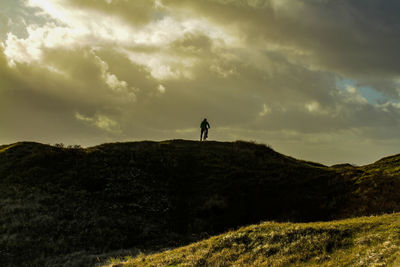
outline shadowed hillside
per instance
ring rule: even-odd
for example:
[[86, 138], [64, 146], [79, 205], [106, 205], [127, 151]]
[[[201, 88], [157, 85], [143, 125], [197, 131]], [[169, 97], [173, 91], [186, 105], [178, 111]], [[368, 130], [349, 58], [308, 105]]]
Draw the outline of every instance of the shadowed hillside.
[[88, 256], [115, 250], [137, 248], [142, 250], [176, 246], [241, 226], [268, 220], [302, 222], [339, 218], [396, 211], [400, 210], [400, 194], [394, 189], [400, 186], [398, 171], [400, 156], [390, 157], [364, 167], [340, 166], [328, 167], [315, 163], [301, 161], [282, 155], [263, 145], [241, 142], [228, 143], [216, 142], [200, 142], [176, 140], [161, 142], [143, 142], [107, 144], [85, 149], [60, 148], [36, 143], [20, 143], [0, 147], [0, 229], [2, 238], [0, 242], [0, 265], [49, 264], [59, 265], [68, 261], [69, 254], [73, 258], [82, 257], [82, 264], [97, 258]]

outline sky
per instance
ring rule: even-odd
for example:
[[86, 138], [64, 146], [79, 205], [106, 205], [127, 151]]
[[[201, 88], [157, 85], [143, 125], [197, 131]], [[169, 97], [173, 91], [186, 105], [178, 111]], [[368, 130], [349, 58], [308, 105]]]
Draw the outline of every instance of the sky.
[[327, 164], [348, 163], [360, 165], [371, 163], [382, 157], [400, 153], [400, 1], [394, 0], [130, 0], [0, 0], [0, 145], [21, 141], [36, 141], [41, 143], [91, 146], [109, 142], [180, 139], [199, 140], [200, 131], [199, 124], [206, 117], [210, 123], [209, 140], [232, 141], [241, 140], [270, 145], [276, 151], [298, 158]]

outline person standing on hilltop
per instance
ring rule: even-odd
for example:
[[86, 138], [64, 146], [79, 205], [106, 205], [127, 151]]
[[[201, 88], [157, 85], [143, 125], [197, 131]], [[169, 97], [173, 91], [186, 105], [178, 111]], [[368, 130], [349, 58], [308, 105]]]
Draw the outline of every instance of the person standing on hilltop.
[[201, 122], [200, 129], [201, 127], [201, 129], [200, 141], [204, 140], [203, 141], [207, 139], [208, 135], [208, 129], [210, 128], [210, 124], [208, 122], [206, 118]]

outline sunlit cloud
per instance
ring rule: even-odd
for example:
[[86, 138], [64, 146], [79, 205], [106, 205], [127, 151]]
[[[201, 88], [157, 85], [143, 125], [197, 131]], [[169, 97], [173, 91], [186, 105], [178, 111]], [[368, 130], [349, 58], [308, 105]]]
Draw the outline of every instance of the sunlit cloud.
[[110, 118], [106, 116], [97, 114], [93, 117], [88, 117], [83, 115], [78, 112], [75, 115], [76, 119], [80, 121], [84, 122], [109, 132], [120, 133], [120, 127], [118, 123]]
[[[397, 153], [397, 134], [400, 130], [400, 88], [397, 52], [400, 42], [398, 28], [400, 5], [394, 0], [382, 2], [371, 0], [360, 1], [310, 0], [204, 0], [134, 0], [36, 0], [9, 1], [9, 12], [0, 12], [0, 103], [8, 115], [0, 115], [0, 123], [9, 130], [0, 133], [0, 141], [4, 143], [27, 139], [49, 142], [63, 138], [65, 143], [80, 142], [84, 145], [102, 142], [149, 139], [159, 140], [177, 138], [198, 139], [198, 124], [206, 116], [211, 123], [210, 138], [217, 140], [253, 140], [268, 144], [284, 153], [329, 164], [346, 161], [365, 163], [384, 155]], [[374, 151], [367, 151], [367, 147], [373, 147]]]
[[270, 108], [265, 104], [263, 104], [263, 106], [262, 111], [258, 114], [261, 116], [265, 116], [271, 113], [271, 108]]

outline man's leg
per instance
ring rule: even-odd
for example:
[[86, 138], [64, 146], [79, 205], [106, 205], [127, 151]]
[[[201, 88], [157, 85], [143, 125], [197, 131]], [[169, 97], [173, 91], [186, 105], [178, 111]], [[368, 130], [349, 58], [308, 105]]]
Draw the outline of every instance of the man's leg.
[[202, 141], [202, 137], [203, 135], [204, 129], [201, 129], [200, 141]]

